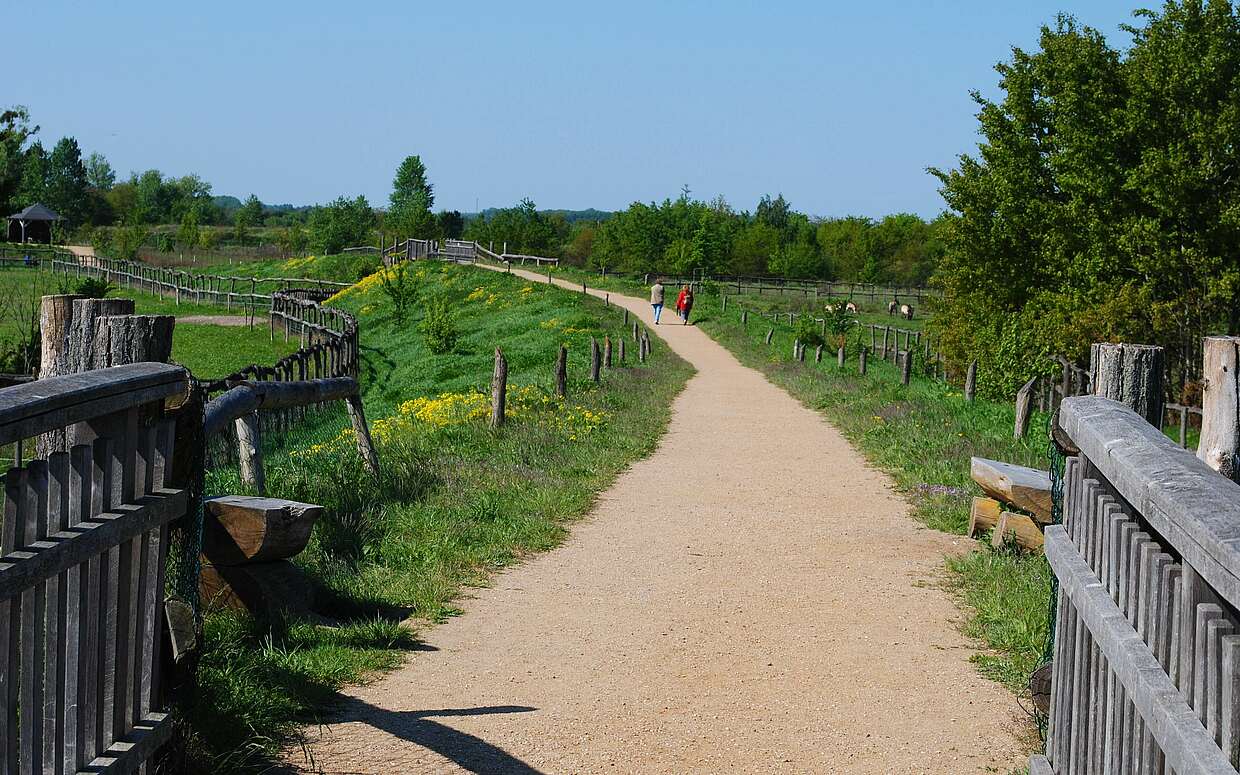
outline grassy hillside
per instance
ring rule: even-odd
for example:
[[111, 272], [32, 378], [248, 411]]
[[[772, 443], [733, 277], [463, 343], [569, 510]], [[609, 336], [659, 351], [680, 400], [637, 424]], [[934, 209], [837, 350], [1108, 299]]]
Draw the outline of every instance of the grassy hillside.
[[[207, 762], [211, 772], [260, 771], [274, 751], [294, 738], [298, 725], [321, 717], [339, 686], [400, 662], [404, 652], [417, 647], [418, 629], [456, 614], [463, 589], [487, 583], [494, 571], [556, 545], [595, 498], [630, 462], [651, 452], [666, 425], [671, 401], [692, 370], [664, 348], [657, 348], [649, 367], [636, 367], [633, 358], [606, 373], [597, 387], [586, 378], [589, 337], [625, 336], [619, 311], [578, 295], [475, 268], [429, 263], [411, 266], [408, 278], [416, 287], [410, 318], [401, 321], [376, 276], [330, 301], [360, 316], [365, 404], [379, 449], [383, 476], [375, 482], [361, 468], [344, 415], [330, 410], [281, 438], [268, 438], [268, 486], [272, 494], [325, 505], [327, 512], [316, 527], [309, 548], [297, 559], [316, 587], [316, 612], [334, 623], [330, 628], [296, 620], [267, 626], [221, 614], [210, 617], [197, 694], [187, 708], [193, 730], [186, 740], [185, 761]], [[486, 425], [494, 347], [502, 346], [509, 360], [510, 423], [496, 431]], [[419, 327], [438, 298], [450, 300], [459, 337], [448, 353], [433, 353]], [[569, 345], [569, 398], [563, 402], [552, 394], [552, 363], [561, 342]], [[209, 473], [208, 493], [242, 492], [235, 470], [225, 466]]]

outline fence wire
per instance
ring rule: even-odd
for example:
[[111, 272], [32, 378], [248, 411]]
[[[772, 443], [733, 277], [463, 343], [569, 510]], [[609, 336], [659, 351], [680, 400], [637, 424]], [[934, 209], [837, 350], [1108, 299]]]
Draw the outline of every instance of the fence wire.
[[[1051, 524], [1063, 524], [1063, 507], [1065, 456], [1054, 436], [1053, 429], [1058, 417], [1058, 411], [1047, 414], [1046, 432], [1050, 442], [1048, 446], [1048, 466], [1051, 484], [1052, 505]], [[1058, 579], [1051, 573], [1049, 598], [1047, 609], [1047, 636], [1044, 644], [1042, 658], [1038, 669], [1051, 663], [1054, 653], [1059, 588]], [[1038, 720], [1041, 737], [1045, 741], [1048, 730], [1049, 717], [1039, 714]]]

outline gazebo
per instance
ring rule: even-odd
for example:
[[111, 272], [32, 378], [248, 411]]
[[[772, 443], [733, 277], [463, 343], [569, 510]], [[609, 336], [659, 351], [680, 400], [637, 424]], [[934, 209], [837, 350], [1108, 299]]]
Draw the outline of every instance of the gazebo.
[[46, 241], [49, 245], [52, 241], [52, 224], [65, 219], [41, 203], [34, 203], [18, 213], [8, 216], [8, 237], [12, 238], [14, 222], [20, 227], [20, 242], [25, 243], [29, 241]]

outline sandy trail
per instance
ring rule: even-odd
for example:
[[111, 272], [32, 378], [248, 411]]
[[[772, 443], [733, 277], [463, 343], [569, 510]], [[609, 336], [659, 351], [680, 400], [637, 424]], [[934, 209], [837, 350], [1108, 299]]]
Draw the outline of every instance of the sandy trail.
[[[311, 763], [300, 750], [289, 756], [300, 768], [323, 773], [759, 773], [924, 773], [1007, 772], [1022, 762], [1016, 735], [1022, 713], [1010, 693], [981, 677], [968, 661], [972, 648], [951, 623], [961, 615], [936, 582], [945, 555], [964, 540], [919, 527], [887, 476], [869, 467], [832, 426], [737, 360], [694, 326], [684, 327], [669, 313], [655, 332], [698, 370], [674, 405], [671, 424], [656, 453], [623, 473], [564, 545], [508, 571], [464, 603], [465, 615], [425, 633], [427, 650], [411, 656], [404, 667], [367, 686], [352, 688], [332, 722], [309, 730]], [[649, 319], [647, 303], [612, 294], [610, 299]]]

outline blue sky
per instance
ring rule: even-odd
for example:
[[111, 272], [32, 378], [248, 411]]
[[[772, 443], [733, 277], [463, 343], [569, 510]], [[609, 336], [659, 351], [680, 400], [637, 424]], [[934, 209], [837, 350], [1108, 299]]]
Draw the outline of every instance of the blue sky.
[[1131, 20], [1132, 0], [960, 0], [956, 2], [580, 3], [220, 2], [44, 2], [6, 11], [5, 59], [9, 85], [1, 102], [28, 104], [46, 145], [63, 135], [75, 135], [85, 150], [103, 152], [121, 174], [153, 167], [173, 176], [195, 171], [213, 184], [215, 193], [256, 194], [265, 202], [313, 203], [360, 193], [382, 204], [400, 158], [418, 152], [427, 165], [440, 209], [507, 206], [528, 195], [541, 207], [614, 209], [676, 195], [684, 183], [701, 199], [721, 194], [740, 209], [752, 209], [760, 195], [783, 193], [797, 209], [821, 216], [909, 211], [931, 217], [943, 208], [927, 166], [949, 166], [978, 142], [970, 89], [996, 93], [994, 66], [1016, 46], [1035, 47], [1039, 26], [1066, 10], [1125, 45], [1119, 25]]

